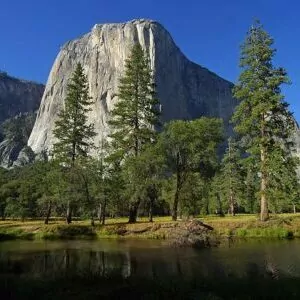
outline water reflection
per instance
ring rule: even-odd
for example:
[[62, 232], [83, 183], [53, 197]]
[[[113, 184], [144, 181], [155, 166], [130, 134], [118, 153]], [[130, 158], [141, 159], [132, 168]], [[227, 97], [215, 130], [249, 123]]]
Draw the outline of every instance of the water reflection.
[[218, 279], [232, 277], [241, 277], [254, 278], [261, 277], [277, 279], [285, 277], [300, 277], [300, 242], [296, 241], [290, 242], [247, 243], [218, 249], [205, 250], [183, 249], [174, 249], [157, 242], [137, 242], [129, 241], [115, 242], [104, 241], [82, 242], [78, 241], [68, 242], [15, 242], [0, 243], [0, 275], [10, 275], [32, 277], [47, 277], [66, 276], [78, 274], [92, 274], [104, 276], [119, 275], [126, 277], [135, 276], [153, 278], [163, 278], [169, 276], [183, 277], [187, 280], [202, 276], [208, 278]]

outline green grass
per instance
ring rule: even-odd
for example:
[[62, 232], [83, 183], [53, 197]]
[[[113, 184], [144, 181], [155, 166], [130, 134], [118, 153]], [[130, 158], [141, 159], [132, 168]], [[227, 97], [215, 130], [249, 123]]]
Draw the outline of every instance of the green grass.
[[240, 228], [236, 230], [234, 234], [236, 237], [251, 238], [271, 238], [286, 239], [290, 239], [294, 237], [293, 231], [284, 228], [276, 227], [273, 227], [269, 228], [249, 228], [251, 229], [244, 228]]
[[[49, 240], [60, 239], [70, 239], [125, 238], [152, 239], [168, 239], [169, 236], [176, 231], [175, 226], [177, 225], [183, 229], [187, 222], [183, 221], [172, 222], [170, 217], [155, 217], [153, 223], [149, 223], [147, 218], [140, 218], [136, 224], [127, 224], [127, 218], [108, 219], [105, 226], [96, 223], [95, 227], [90, 226], [90, 221], [74, 221], [70, 226], [59, 220], [51, 220], [48, 225], [44, 225], [42, 220], [37, 221], [31, 220], [23, 222], [16, 220], [12, 220], [0, 221], [0, 240], [15, 239], [45, 239]], [[272, 215], [268, 222], [259, 222], [257, 215], [242, 215], [221, 217], [215, 216], [207, 216], [199, 217], [201, 221], [213, 227], [213, 236], [221, 239], [229, 237], [244, 238], [268, 238], [287, 239], [300, 237], [300, 214], [283, 214], [279, 215]]]

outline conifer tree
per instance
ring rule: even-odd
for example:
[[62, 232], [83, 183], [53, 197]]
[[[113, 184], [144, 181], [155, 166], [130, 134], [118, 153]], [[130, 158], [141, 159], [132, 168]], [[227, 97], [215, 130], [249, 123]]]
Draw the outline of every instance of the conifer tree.
[[219, 181], [220, 189], [222, 195], [222, 199], [226, 200], [229, 211], [232, 216], [234, 216], [236, 211], [236, 207], [241, 201], [241, 194], [242, 196], [244, 182], [243, 181], [241, 160], [241, 156], [236, 142], [230, 137], [228, 140], [228, 147], [222, 161], [221, 168], [221, 173], [219, 177]]
[[[126, 61], [125, 68], [125, 74], [120, 80], [118, 99], [119, 99], [111, 113], [111, 119], [109, 123], [112, 128], [112, 132], [110, 136], [111, 140], [110, 146], [114, 157], [118, 156], [124, 158], [131, 156], [138, 157], [146, 144], [152, 142], [155, 137], [155, 126], [158, 125], [159, 112], [158, 107], [159, 102], [156, 97], [152, 71], [150, 65], [147, 55], [139, 44], [135, 44], [129, 57]], [[130, 201], [129, 222], [135, 222], [140, 199], [133, 199]]]
[[[76, 174], [79, 170], [79, 163], [83, 158], [87, 157], [89, 151], [93, 145], [92, 139], [95, 135], [93, 124], [87, 124], [87, 113], [91, 110], [89, 107], [92, 103], [89, 93], [88, 83], [86, 75], [85, 75], [81, 64], [77, 64], [76, 68], [67, 87], [67, 95], [64, 104], [64, 109], [59, 113], [59, 117], [55, 124], [54, 135], [57, 141], [54, 145], [53, 154], [55, 159], [59, 161], [64, 168], [67, 171], [71, 186], [75, 184]], [[71, 223], [71, 200], [67, 200], [67, 215], [66, 219], [67, 223]], [[70, 199], [73, 198], [72, 191], [70, 194]]]
[[281, 160], [276, 160], [276, 163], [280, 163], [283, 168], [286, 164], [285, 156], [290, 154], [290, 146], [289, 142], [292, 131], [294, 127], [291, 114], [288, 110], [288, 105], [285, 101], [280, 88], [282, 84], [289, 82], [286, 72], [283, 68], [274, 68], [272, 60], [276, 51], [273, 47], [273, 40], [258, 21], [251, 28], [241, 49], [241, 56], [240, 65], [242, 69], [238, 82], [234, 88], [234, 97], [238, 99], [240, 103], [235, 112], [233, 117], [236, 132], [247, 140], [246, 149], [247, 153], [255, 158], [258, 166], [260, 179], [260, 218], [263, 222], [269, 218], [269, 206], [268, 191], [271, 187], [272, 176], [272, 169], [274, 166], [273, 153], [279, 149], [283, 150]]

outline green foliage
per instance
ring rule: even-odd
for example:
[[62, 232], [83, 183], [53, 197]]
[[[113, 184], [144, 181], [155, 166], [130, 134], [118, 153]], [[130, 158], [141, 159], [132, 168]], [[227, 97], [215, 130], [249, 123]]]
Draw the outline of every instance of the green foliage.
[[228, 146], [225, 153], [221, 163], [221, 168], [219, 174], [215, 176], [215, 180], [214, 184], [217, 201], [223, 201], [222, 208], [226, 208], [233, 215], [235, 214], [237, 207], [242, 204], [243, 195], [244, 191], [244, 178], [243, 169], [241, 161], [241, 155], [237, 144], [232, 138], [228, 138]]
[[60, 112], [59, 117], [55, 124], [54, 135], [57, 141], [54, 145], [53, 153], [55, 160], [61, 163], [65, 170], [65, 181], [67, 184], [67, 189], [63, 191], [67, 194], [66, 209], [66, 219], [67, 223], [71, 223], [71, 218], [73, 207], [79, 199], [85, 198], [86, 202], [90, 202], [90, 196], [88, 180], [85, 163], [89, 152], [93, 146], [92, 138], [96, 135], [93, 124], [87, 124], [87, 114], [91, 109], [92, 102], [89, 96], [89, 90], [87, 78], [80, 63], [78, 64], [67, 87], [67, 93], [64, 110]]
[[[159, 116], [158, 106], [159, 102], [156, 98], [155, 87], [153, 80], [153, 76], [148, 55], [145, 53], [140, 44], [136, 43], [133, 47], [130, 55], [125, 64], [125, 74], [120, 80], [118, 101], [111, 113], [111, 118], [109, 122], [112, 128], [110, 147], [110, 159], [121, 163], [121, 160], [132, 156], [137, 158], [142, 152], [148, 143], [152, 143], [155, 139], [156, 134], [155, 129], [159, 122], [158, 120]], [[138, 195], [138, 186], [132, 194], [129, 207], [130, 214], [129, 219], [130, 222], [136, 222], [137, 212], [141, 200]]]
[[169, 172], [175, 174], [174, 180], [176, 181], [174, 193], [172, 213], [173, 220], [177, 220], [177, 215], [178, 205], [182, 196], [182, 190], [189, 177], [192, 178], [190, 174], [194, 172], [199, 172], [200, 176], [205, 180], [209, 180], [213, 175], [213, 171], [217, 164], [217, 148], [223, 137], [222, 122], [220, 119], [202, 118], [191, 121], [172, 121], [165, 126], [164, 130], [161, 134], [159, 143], [165, 156], [169, 168]]
[[87, 118], [86, 114], [92, 109], [87, 107], [93, 105], [89, 96], [89, 90], [87, 78], [80, 63], [78, 64], [67, 87], [67, 95], [64, 104], [64, 108], [58, 115], [59, 119], [55, 122], [55, 128], [53, 132], [55, 137], [58, 141], [54, 145], [53, 153], [55, 158], [69, 166], [73, 166], [77, 157], [86, 157], [93, 144], [91, 140], [95, 135], [93, 124], [87, 124]]
[[[280, 87], [283, 84], [289, 82], [286, 72], [283, 68], [274, 68], [272, 61], [276, 50], [272, 48], [273, 40], [257, 21], [251, 28], [241, 49], [241, 56], [240, 65], [242, 69], [238, 82], [234, 88], [234, 95], [240, 102], [234, 114], [233, 119], [235, 123], [235, 130], [242, 137], [244, 137], [246, 152], [255, 159], [260, 174], [261, 188], [260, 186], [261, 208], [261, 220], [268, 220], [268, 215], [269, 193], [272, 188], [272, 182], [275, 174], [273, 169], [284, 169], [287, 165], [287, 161], [285, 158], [291, 156], [291, 134], [295, 127], [291, 114], [288, 110], [288, 105], [284, 100]], [[281, 182], [285, 179], [278, 177]], [[279, 160], [278, 154], [282, 157]]]
[[161, 191], [162, 181], [164, 177], [166, 168], [165, 162], [165, 158], [162, 154], [157, 144], [149, 144], [139, 156], [135, 157], [131, 157], [126, 160], [123, 170], [124, 181], [126, 182], [126, 192], [129, 200], [135, 192], [134, 198], [143, 197], [146, 203], [149, 208], [150, 219], [152, 220], [153, 208], [155, 203], [159, 200], [159, 196]]
[[[296, 168], [299, 161], [292, 156], [291, 134], [295, 125], [279, 87], [288, 81], [285, 70], [273, 66], [272, 61], [275, 51], [272, 47], [273, 41], [258, 22], [251, 29], [242, 48], [241, 63], [242, 71], [238, 82], [233, 91], [240, 103], [233, 116], [238, 142], [229, 138], [227, 150], [221, 162], [217, 152], [223, 137], [222, 120], [205, 117], [191, 121], [178, 120], [167, 123], [159, 134], [159, 103], [156, 96], [153, 73], [150, 66], [148, 55], [139, 44], [135, 44], [125, 64], [125, 71], [120, 80], [118, 98], [112, 111], [109, 123], [112, 130], [107, 143], [102, 142], [98, 155], [93, 158], [88, 154], [95, 149], [92, 139], [95, 135], [93, 125], [88, 123], [87, 114], [91, 109], [92, 102], [89, 96], [88, 83], [82, 67], [78, 64], [67, 87], [67, 94], [64, 100], [64, 108], [55, 124], [54, 135], [57, 141], [54, 145], [52, 161], [43, 161], [9, 171], [0, 169], [0, 217], [36, 218], [41, 216], [47, 224], [51, 216], [66, 216], [68, 224], [73, 216], [91, 219], [93, 226], [96, 217], [103, 225], [107, 216], [129, 216], [129, 222], [136, 222], [138, 213], [142, 216], [165, 215], [172, 211], [172, 219], [214, 213], [221, 215], [230, 208], [232, 215], [236, 212], [257, 213], [261, 209], [261, 219], [266, 220], [269, 213], [289, 212], [300, 207], [300, 192]], [[31, 149], [25, 146], [34, 120], [34, 115], [26, 115], [6, 121], [0, 134], [12, 143], [19, 142], [30, 161], [34, 161], [35, 155]], [[44, 236], [53, 237], [51, 231]], [[240, 235], [249, 233], [241, 231]], [[231, 228], [226, 231], [234, 232]]]
[[234, 234], [238, 237], [249, 238], [268, 238], [285, 239], [289, 239], [293, 238], [293, 233], [292, 231], [285, 228], [279, 227], [272, 227], [268, 228], [248, 228], [250, 229], [243, 228], [237, 229]]
[[154, 127], [158, 125], [158, 119], [159, 115], [158, 106], [159, 102], [156, 98], [152, 72], [147, 54], [143, 50], [140, 44], [135, 44], [131, 53], [125, 64], [125, 74], [120, 80], [118, 101], [111, 113], [111, 119], [109, 122], [113, 129], [111, 136], [112, 142], [111, 141], [112, 152], [121, 157], [131, 155], [138, 156], [145, 145], [153, 140], [155, 136]]
[[17, 143], [22, 145], [26, 145], [32, 130], [35, 120], [36, 116], [35, 113], [29, 113], [25, 114], [21, 114], [13, 118], [7, 120], [2, 124], [0, 128], [0, 132], [2, 133], [4, 139], [8, 140], [11, 143]]

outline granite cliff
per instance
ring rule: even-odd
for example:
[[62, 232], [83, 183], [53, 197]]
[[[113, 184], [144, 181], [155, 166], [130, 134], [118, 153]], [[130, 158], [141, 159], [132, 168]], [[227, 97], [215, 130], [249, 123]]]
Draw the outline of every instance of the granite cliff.
[[29, 146], [37, 153], [46, 150], [51, 150], [54, 141], [53, 132], [55, 121], [59, 112], [62, 108], [66, 92], [66, 86], [76, 64], [80, 62], [83, 66], [89, 82], [90, 95], [95, 102], [88, 116], [89, 122], [94, 123], [97, 134], [95, 144], [99, 144], [101, 139], [106, 137], [109, 132], [107, 123], [111, 109], [117, 101], [118, 83], [124, 69], [124, 63], [129, 54], [134, 43], [139, 42], [149, 55], [155, 78], [158, 96], [162, 105], [162, 118], [164, 122], [173, 119], [191, 119], [202, 116], [211, 116], [223, 118], [227, 132], [230, 133], [229, 120], [236, 104], [232, 96], [231, 91], [233, 84], [225, 80], [203, 67], [188, 60], [176, 45], [171, 36], [158, 22], [141, 19], [123, 23], [95, 25], [90, 32], [79, 38], [65, 44], [61, 49], [54, 63], [48, 79], [35, 124], [28, 142]]
[[44, 85], [28, 81], [22, 80], [9, 76], [7, 73], [0, 71], [0, 166], [9, 167], [17, 160], [21, 151], [26, 145], [35, 120], [35, 112], [39, 107], [44, 90]]

